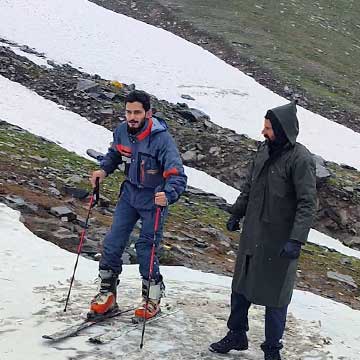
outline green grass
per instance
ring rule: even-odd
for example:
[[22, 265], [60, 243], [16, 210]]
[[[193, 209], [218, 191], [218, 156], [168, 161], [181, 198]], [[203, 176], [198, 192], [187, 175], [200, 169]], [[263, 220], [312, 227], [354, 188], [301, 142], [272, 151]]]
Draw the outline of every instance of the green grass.
[[360, 111], [359, 90], [360, 80], [360, 2], [355, 0], [293, 0], [289, 1], [273, 0], [229, 0], [225, 1], [211, 0], [159, 0], [160, 3], [176, 9], [176, 13], [190, 21], [194, 26], [211, 34], [221, 36], [226, 43], [239, 47], [239, 52], [249, 58], [254, 58], [257, 63], [272, 70], [275, 76], [285, 83], [299, 86], [315, 97], [324, 98], [338, 105], [346, 106], [352, 110]]

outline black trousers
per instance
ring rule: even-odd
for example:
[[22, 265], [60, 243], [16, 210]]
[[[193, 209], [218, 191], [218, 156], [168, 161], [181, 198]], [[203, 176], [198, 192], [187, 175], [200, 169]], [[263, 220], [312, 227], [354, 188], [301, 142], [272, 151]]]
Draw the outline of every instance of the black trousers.
[[[279, 308], [275, 307], [266, 307], [265, 314], [265, 345], [276, 348], [282, 346], [280, 341], [283, 335], [285, 327], [288, 305]], [[247, 331], [249, 330], [248, 321], [248, 311], [251, 304], [242, 294], [232, 292], [231, 297], [231, 312], [227, 323], [228, 329], [238, 332]]]

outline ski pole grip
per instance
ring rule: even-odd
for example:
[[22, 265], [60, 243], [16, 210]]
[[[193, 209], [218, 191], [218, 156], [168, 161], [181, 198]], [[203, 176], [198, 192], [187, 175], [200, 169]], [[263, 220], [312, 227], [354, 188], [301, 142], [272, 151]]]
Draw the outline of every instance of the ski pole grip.
[[95, 186], [93, 190], [93, 200], [92, 207], [93, 207], [98, 203], [99, 199], [100, 183], [100, 178], [98, 177], [96, 177], [95, 182]]

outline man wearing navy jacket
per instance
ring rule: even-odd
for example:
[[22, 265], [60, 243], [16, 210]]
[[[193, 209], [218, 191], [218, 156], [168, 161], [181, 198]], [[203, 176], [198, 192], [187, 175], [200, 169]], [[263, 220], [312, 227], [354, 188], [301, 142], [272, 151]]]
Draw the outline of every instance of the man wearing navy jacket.
[[[140, 235], [135, 245], [139, 266], [139, 270], [143, 280], [142, 287], [143, 303], [135, 311], [135, 316], [151, 318], [160, 311], [160, 301], [165, 287], [160, 273], [158, 260], [155, 254], [153, 266], [152, 279], [148, 282], [152, 244], [155, 239], [156, 248], [161, 241], [166, 209], [168, 205], [177, 201], [186, 188], [187, 179], [177, 147], [167, 128], [165, 121], [151, 116], [150, 96], [144, 92], [135, 90], [128, 94], [125, 100], [126, 114], [126, 122], [122, 123], [115, 129], [113, 142], [107, 153], [100, 163], [101, 169], [93, 172], [91, 178], [91, 183], [95, 187], [96, 177], [101, 182], [107, 176], [114, 172], [122, 162], [125, 166], [125, 180], [121, 186], [121, 193], [113, 217], [112, 225], [104, 240], [103, 251], [99, 266], [99, 276], [101, 280], [100, 290], [91, 303], [91, 312], [97, 314], [104, 314], [112, 310], [117, 306], [116, 293], [118, 282], [118, 276], [122, 270], [122, 262], [121, 258], [135, 224], [140, 218], [141, 222]], [[162, 214], [157, 232], [154, 237], [155, 207], [162, 207]], [[146, 296], [149, 292], [149, 298], [148, 305], [145, 313]]]

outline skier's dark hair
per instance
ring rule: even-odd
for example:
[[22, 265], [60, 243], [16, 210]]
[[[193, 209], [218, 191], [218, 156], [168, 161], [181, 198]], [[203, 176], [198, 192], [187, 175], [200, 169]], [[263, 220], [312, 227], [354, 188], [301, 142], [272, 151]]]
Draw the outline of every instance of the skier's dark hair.
[[146, 92], [138, 90], [133, 90], [135, 91], [132, 91], [126, 96], [125, 101], [125, 106], [128, 102], [131, 103], [136, 102], [140, 102], [143, 106], [144, 110], [146, 111], [150, 110], [150, 97]]

